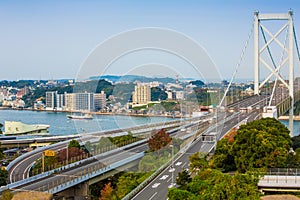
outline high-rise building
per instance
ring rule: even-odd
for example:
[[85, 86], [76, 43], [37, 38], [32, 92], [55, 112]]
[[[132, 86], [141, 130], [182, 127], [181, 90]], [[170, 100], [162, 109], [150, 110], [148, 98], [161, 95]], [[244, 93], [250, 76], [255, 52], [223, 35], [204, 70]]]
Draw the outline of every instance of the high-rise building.
[[93, 93], [68, 93], [70, 94], [65, 94], [65, 104], [66, 110], [75, 111], [90, 111], [94, 110], [94, 98]]
[[56, 100], [57, 96], [57, 91], [48, 91], [50, 92], [46, 92], [46, 109], [48, 110], [52, 110], [56, 109], [57, 105], [56, 102], [57, 104]]
[[139, 84], [135, 86], [135, 91], [134, 91], [132, 96], [132, 100], [134, 104], [146, 104], [151, 101], [151, 89], [149, 85], [143, 84]]
[[56, 103], [57, 110], [63, 110], [65, 106], [65, 94], [57, 94]]
[[106, 95], [103, 90], [102, 92], [101, 90], [101, 93], [94, 93], [94, 108], [95, 110], [99, 110], [103, 109], [106, 105]]

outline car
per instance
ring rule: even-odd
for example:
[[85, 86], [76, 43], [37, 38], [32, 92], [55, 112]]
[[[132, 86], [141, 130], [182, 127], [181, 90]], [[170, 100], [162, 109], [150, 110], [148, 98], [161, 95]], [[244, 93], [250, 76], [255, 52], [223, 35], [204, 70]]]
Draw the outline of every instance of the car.
[[178, 162], [174, 165], [179, 166], [183, 163], [182, 162]]

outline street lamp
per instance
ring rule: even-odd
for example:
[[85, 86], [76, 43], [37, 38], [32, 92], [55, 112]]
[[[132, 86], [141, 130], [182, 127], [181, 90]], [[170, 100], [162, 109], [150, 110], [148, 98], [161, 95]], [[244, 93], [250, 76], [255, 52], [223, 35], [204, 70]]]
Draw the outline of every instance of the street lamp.
[[174, 163], [174, 146], [172, 143], [170, 146], [172, 149], [172, 156], [171, 160], [172, 158], [171, 171], [172, 174], [171, 179], [171, 183], [170, 187], [171, 187], [175, 186], [174, 179], [174, 170], [175, 172]]

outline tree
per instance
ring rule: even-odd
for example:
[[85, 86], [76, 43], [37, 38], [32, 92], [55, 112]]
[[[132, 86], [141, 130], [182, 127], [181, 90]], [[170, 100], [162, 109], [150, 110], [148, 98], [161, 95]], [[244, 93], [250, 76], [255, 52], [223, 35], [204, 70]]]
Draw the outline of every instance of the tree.
[[0, 134], [2, 134], [3, 123], [2, 125], [0, 122]]
[[295, 135], [292, 139], [293, 145], [292, 146], [293, 150], [297, 150], [295, 149], [300, 148], [300, 135], [296, 136]]
[[240, 127], [237, 134], [234, 138], [233, 149], [233, 153], [235, 164], [239, 172], [245, 172], [248, 170], [255, 168], [267, 168], [286, 167], [287, 159], [292, 143], [291, 139], [289, 135], [289, 130], [281, 123], [277, 120], [272, 118], [266, 118], [254, 121]]
[[167, 133], [166, 129], [162, 129], [158, 131], [155, 131], [157, 130], [152, 131], [151, 138], [148, 140], [148, 144], [150, 151], [156, 151], [170, 144], [171, 140], [171, 139], [168, 132]]
[[197, 172], [205, 169], [208, 168], [207, 155], [208, 154], [201, 154], [200, 152], [196, 152], [196, 153], [190, 156], [189, 158], [190, 164], [190, 168], [191, 172]]
[[162, 88], [157, 87], [153, 87], [152, 89], [151, 87], [151, 101], [158, 101], [165, 100], [167, 99], [167, 95], [166, 92], [161, 89]]
[[6, 191], [3, 191], [1, 196], [0, 199], [1, 200], [11, 200], [13, 198], [13, 194], [8, 190], [4, 190]]
[[69, 148], [74, 148], [72, 147], [80, 149], [80, 145], [78, 141], [73, 139], [73, 140], [70, 141], [68, 147]]
[[235, 141], [231, 138], [225, 138], [223, 139], [218, 141], [214, 155], [211, 160], [210, 163], [213, 167], [213, 168], [217, 168], [225, 171], [225, 172], [233, 170], [236, 170], [236, 166], [235, 165], [233, 151], [232, 152], [233, 145], [233, 141]]
[[106, 184], [104, 188], [104, 189], [101, 190], [101, 198], [100, 196], [99, 200], [111, 200], [116, 199], [116, 197], [113, 193], [113, 189], [110, 182]]
[[178, 173], [178, 175], [176, 179], [176, 184], [180, 186], [180, 188], [186, 188], [186, 186], [190, 181], [191, 183], [191, 178], [188, 171], [186, 170], [183, 171]]
[[6, 181], [8, 177], [8, 172], [5, 170], [1, 170], [0, 168], [0, 186], [3, 186], [7, 184], [7, 181]]
[[218, 170], [208, 168], [201, 171], [186, 185], [186, 189], [178, 188], [180, 189], [175, 188], [169, 189], [168, 194], [169, 200], [180, 200], [178, 199], [193, 200], [199, 199], [208, 200], [214, 199], [231, 200], [245, 199], [248, 200], [255, 200], [260, 198], [260, 194], [257, 188], [258, 177], [251, 174], [239, 174], [232, 176], [228, 174], [224, 174]]

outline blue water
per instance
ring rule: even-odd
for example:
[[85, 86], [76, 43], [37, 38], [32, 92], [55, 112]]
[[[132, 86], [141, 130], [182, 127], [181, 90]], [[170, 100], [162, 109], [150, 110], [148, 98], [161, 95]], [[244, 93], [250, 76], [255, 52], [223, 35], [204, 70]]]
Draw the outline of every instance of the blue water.
[[4, 120], [13, 121], [19, 121], [26, 124], [46, 124], [50, 125], [49, 131], [51, 135], [65, 135], [78, 133], [91, 132], [113, 129], [121, 128], [126, 128], [145, 124], [161, 122], [166, 122], [174, 119], [173, 118], [157, 117], [138, 117], [128, 116], [106, 115], [93, 115], [93, 120], [80, 120], [68, 119], [66, 115], [71, 113], [55, 112], [34, 111], [20, 110], [0, 110], [0, 123], [4, 124]]
[[[297, 136], [300, 135], [300, 121], [294, 121], [293, 134], [293, 136]], [[287, 120], [282, 120], [281, 123], [283, 123], [288, 129], [289, 127], [289, 121]]]

